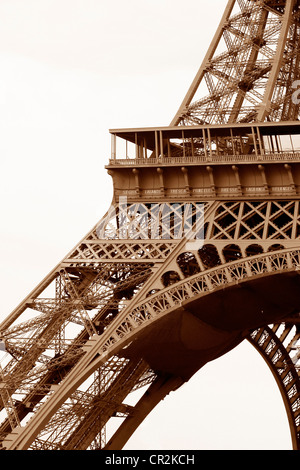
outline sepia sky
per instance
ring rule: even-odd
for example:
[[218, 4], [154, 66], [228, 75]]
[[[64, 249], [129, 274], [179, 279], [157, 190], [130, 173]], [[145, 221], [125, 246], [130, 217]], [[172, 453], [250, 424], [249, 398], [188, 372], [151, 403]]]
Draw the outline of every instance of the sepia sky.
[[[198, 69], [220, 19], [227, 1], [168, 0], [0, 0], [0, 209], [1, 219], [0, 320], [4, 318], [92, 228], [109, 207], [112, 196], [111, 180], [104, 167], [110, 156], [109, 128], [156, 126], [164, 126], [170, 123]], [[283, 403], [273, 377], [264, 362], [248, 343], [244, 343], [232, 352], [205, 367], [187, 384], [164, 400], [145, 421], [127, 444], [126, 449], [291, 449], [291, 441]]]

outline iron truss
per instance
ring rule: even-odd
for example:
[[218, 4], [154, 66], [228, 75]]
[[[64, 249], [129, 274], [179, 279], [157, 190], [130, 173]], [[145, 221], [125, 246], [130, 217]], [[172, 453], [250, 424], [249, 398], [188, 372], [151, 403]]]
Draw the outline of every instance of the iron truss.
[[[211, 293], [216, 289], [273, 273], [298, 270], [300, 265], [300, 250], [293, 247], [299, 235], [300, 215], [298, 201], [238, 202], [230, 201], [207, 205], [206, 212], [205, 245], [198, 248], [198, 240], [194, 241], [195, 248], [187, 253], [185, 240], [170, 240], [169, 254], [150, 251], [151, 257], [148, 264], [132, 261], [132, 250], [127, 251], [129, 262], [124, 264], [123, 259], [114, 263], [99, 263], [98, 256], [88, 262], [84, 253], [84, 264], [78, 257], [78, 247], [73, 251], [77, 257], [75, 265], [73, 256], [69, 267], [64, 259], [52, 282], [44, 285], [46, 293], [53, 287], [53, 296], [36, 291], [7, 319], [5, 328], [1, 328], [1, 336], [5, 343], [9, 358], [2, 368], [1, 396], [4, 418], [1, 427], [2, 445], [7, 448], [23, 448], [18, 440], [25, 430], [32, 437], [24, 448], [41, 449], [70, 449], [105, 448], [105, 429], [111, 419], [117, 416], [125, 421], [134, 419], [136, 407], [123, 404], [128, 394], [138, 388], [155, 386], [162, 378], [141, 358], [126, 358], [126, 347], [146, 327], [199, 296]], [[281, 330], [281, 335], [277, 341], [281, 351], [276, 356], [267, 354], [266, 344], [257, 341], [260, 330], [249, 332], [249, 340], [262, 350], [265, 358], [282, 378], [281, 385], [284, 389], [292, 414], [291, 429], [298, 446], [299, 434], [299, 317], [295, 315], [286, 322], [266, 328], [273, 336]], [[136, 252], [142, 257], [141, 248], [149, 245], [149, 241], [136, 240]], [[293, 392], [284, 379], [287, 365], [292, 376]], [[282, 330], [290, 340], [286, 348], [282, 341]], [[107, 220], [108, 231], [115, 221]], [[39, 428], [29, 432], [36, 422]], [[85, 239], [79, 246], [86, 246]], [[87, 240], [96, 233], [92, 231]]]
[[[260, 352], [271, 369], [281, 391], [287, 411], [294, 449], [300, 449], [300, 335], [299, 316], [300, 220], [297, 161], [300, 152], [289, 151], [288, 165], [280, 167], [273, 162], [285, 163], [287, 157], [273, 144], [281, 132], [260, 138], [260, 130], [250, 126], [249, 132], [227, 135], [222, 126], [237, 123], [293, 120], [293, 140], [297, 134], [298, 107], [291, 98], [294, 82], [299, 79], [299, 2], [294, 0], [279, 1], [229, 0], [219, 27], [202, 65], [167, 133], [154, 130], [152, 145], [146, 145], [146, 132], [133, 132], [136, 143], [136, 160], [117, 160], [115, 153], [109, 168], [115, 179], [113, 204], [104, 217], [0, 325], [0, 335], [7, 352], [0, 369], [0, 440], [2, 449], [68, 450], [79, 449], [121, 449], [147, 415], [167, 394], [181, 386], [205, 363], [216, 358], [246, 339]], [[199, 339], [195, 332], [214, 339], [215, 352], [199, 353]], [[180, 321], [190, 325], [187, 347], [178, 341], [176, 330]], [[194, 124], [222, 124], [215, 135], [213, 129], [195, 129]], [[180, 144], [173, 128], [183, 129]], [[197, 98], [204, 85], [208, 88], [205, 97]], [[173, 330], [173, 349], [166, 348]], [[230, 165], [230, 171], [223, 166], [226, 158]], [[269, 142], [269, 151], [263, 148]]]
[[[291, 98], [294, 91], [292, 84], [299, 79], [299, 1], [256, 1], [232, 0], [229, 1], [215, 36], [199, 71], [178, 112], [171, 125], [218, 124], [240, 122], [264, 121], [267, 117], [270, 121], [298, 120], [298, 106], [294, 104]], [[196, 95], [200, 88], [201, 96]]]

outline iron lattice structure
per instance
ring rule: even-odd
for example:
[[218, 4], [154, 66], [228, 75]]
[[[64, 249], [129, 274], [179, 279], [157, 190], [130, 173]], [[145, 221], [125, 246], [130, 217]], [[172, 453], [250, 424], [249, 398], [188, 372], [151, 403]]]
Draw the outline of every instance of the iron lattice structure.
[[[8, 353], [1, 367], [0, 400], [2, 422], [0, 428], [2, 449], [121, 449], [142, 421], [167, 394], [179, 387], [208, 362], [222, 355], [246, 339], [259, 351], [272, 371], [282, 394], [289, 420], [294, 449], [300, 449], [300, 299], [299, 294], [300, 240], [300, 142], [299, 107], [294, 95], [299, 73], [299, 1], [229, 0], [219, 27], [200, 69], [172, 123], [164, 128], [112, 130], [112, 155], [107, 167], [114, 184], [114, 200], [106, 215], [1, 324], [0, 334]], [[136, 405], [126, 404], [127, 395], [141, 387], [146, 390]], [[106, 427], [115, 416], [123, 418], [113, 436], [106, 436]], [[125, 143], [125, 154], [118, 150], [119, 143]]]

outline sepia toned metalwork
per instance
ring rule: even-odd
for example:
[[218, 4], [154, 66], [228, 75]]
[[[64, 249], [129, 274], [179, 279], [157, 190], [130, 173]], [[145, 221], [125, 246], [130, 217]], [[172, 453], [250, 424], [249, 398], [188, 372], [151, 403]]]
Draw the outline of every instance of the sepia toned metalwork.
[[[103, 218], [0, 325], [0, 336], [7, 353], [1, 364], [0, 395], [1, 412], [0, 437], [2, 450], [49, 450], [122, 449], [142, 421], [165, 396], [186, 382], [207, 363], [221, 356], [247, 339], [262, 356], [272, 372], [281, 392], [289, 422], [293, 448], [300, 451], [300, 240], [300, 178], [299, 69], [300, 1], [229, 0], [208, 52], [173, 121], [166, 127], [111, 130], [112, 152], [106, 168], [112, 180], [114, 191], [112, 204]], [[138, 389], [144, 390], [136, 405], [126, 404], [127, 397]], [[118, 417], [119, 423], [110, 435], [106, 432], [112, 419]]]

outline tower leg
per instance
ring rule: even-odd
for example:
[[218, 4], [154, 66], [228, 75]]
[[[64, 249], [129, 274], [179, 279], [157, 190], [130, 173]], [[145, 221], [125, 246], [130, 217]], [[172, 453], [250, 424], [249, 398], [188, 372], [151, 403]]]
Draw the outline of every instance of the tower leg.
[[162, 376], [164, 377], [158, 377], [150, 386], [134, 408], [133, 412], [128, 416], [106, 445], [105, 450], [121, 450], [138, 427], [157, 404], [167, 396], [171, 392], [177, 389], [183, 384], [183, 380], [181, 378], [172, 376], [168, 377]]

